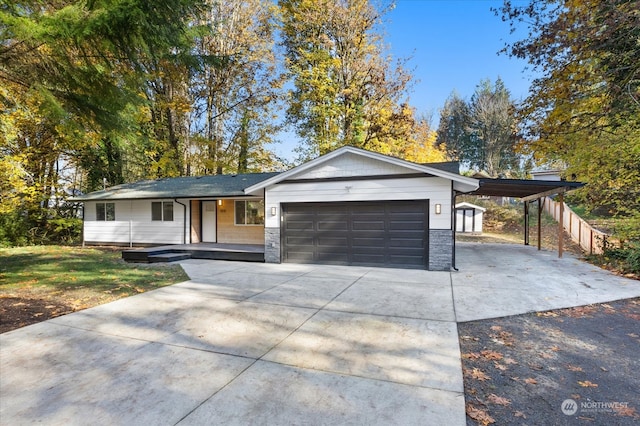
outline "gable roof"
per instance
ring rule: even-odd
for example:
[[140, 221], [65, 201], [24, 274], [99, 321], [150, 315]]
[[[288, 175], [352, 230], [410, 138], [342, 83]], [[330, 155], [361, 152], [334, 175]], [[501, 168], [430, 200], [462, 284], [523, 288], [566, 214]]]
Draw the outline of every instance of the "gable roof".
[[276, 176], [280, 172], [260, 173], [229, 175], [212, 175], [189, 177], [166, 178], [154, 180], [148, 180], [118, 185], [102, 190], [89, 193], [81, 196], [74, 197], [69, 201], [118, 200], [142, 199], [181, 198], [192, 198], [246, 196], [244, 189], [257, 184], [262, 181]]
[[[380, 161], [407, 169], [407, 172], [417, 172], [448, 179], [452, 181], [455, 190], [462, 192], [470, 192], [478, 189], [479, 184], [476, 179], [470, 178], [438, 168], [411, 162], [385, 155], [349, 146], [345, 146], [277, 175], [259, 182], [252, 186], [246, 188], [245, 192], [248, 194], [254, 194], [258, 193], [267, 187], [295, 177], [311, 169], [345, 154], [355, 154], [363, 157]], [[364, 175], [362, 179], [367, 179]], [[401, 173], [398, 177], [402, 177]]]
[[455, 206], [456, 209], [460, 209], [469, 208], [479, 210], [483, 212], [487, 211], [486, 210], [486, 208], [467, 202], [460, 202], [462, 203], [457, 203]]

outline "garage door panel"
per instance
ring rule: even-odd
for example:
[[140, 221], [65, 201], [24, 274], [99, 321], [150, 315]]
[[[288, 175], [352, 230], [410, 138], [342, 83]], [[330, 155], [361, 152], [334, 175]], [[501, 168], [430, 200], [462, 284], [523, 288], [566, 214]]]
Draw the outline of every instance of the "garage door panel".
[[316, 254], [316, 258], [314, 259], [314, 263], [322, 263], [341, 264], [345, 264], [349, 259], [348, 253], [346, 251], [342, 253], [331, 250], [327, 250], [319, 249]]
[[351, 258], [351, 264], [354, 265], [381, 265], [379, 266], [385, 265], [387, 260], [385, 256], [381, 254], [372, 254], [364, 253], [360, 254], [355, 252]]
[[314, 229], [314, 223], [311, 221], [288, 221], [286, 225], [286, 229], [288, 230], [309, 231], [313, 231]]
[[348, 231], [348, 221], [342, 221], [341, 222], [335, 221], [323, 221], [325, 220], [317, 222], [317, 231], [324, 231], [328, 232], [333, 231]]
[[357, 247], [364, 247], [369, 248], [378, 249], [378, 247], [383, 246], [385, 242], [385, 238], [381, 236], [377, 238], [372, 238], [360, 237], [352, 238], [352, 247], [356, 248]]
[[285, 243], [289, 246], [306, 246], [313, 247], [314, 245], [314, 240], [312, 236], [290, 236], [286, 238]]
[[357, 231], [385, 231], [385, 220], [373, 221], [368, 221], [354, 220], [352, 223], [352, 230]]
[[345, 236], [339, 237], [321, 236], [317, 238], [317, 243], [319, 247], [346, 247], [348, 243], [348, 238]]
[[425, 226], [425, 222], [392, 222], [388, 224], [391, 231], [423, 231]]
[[314, 251], [310, 251], [306, 252], [302, 251], [288, 251], [288, 261], [296, 263], [314, 263]]
[[390, 238], [389, 241], [389, 246], [393, 248], [412, 248], [410, 249], [419, 248], [424, 248], [423, 239], [406, 239]]
[[[322, 263], [357, 265], [392, 266], [425, 268], [427, 264], [428, 208], [428, 200], [416, 201], [308, 203], [286, 204], [282, 205], [283, 217], [283, 262]], [[294, 221], [294, 226], [290, 226], [289, 221]]]

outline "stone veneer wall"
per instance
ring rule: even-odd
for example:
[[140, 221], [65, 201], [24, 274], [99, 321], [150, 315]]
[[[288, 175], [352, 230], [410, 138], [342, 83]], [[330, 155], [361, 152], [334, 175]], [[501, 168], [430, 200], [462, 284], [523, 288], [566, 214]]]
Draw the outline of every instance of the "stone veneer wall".
[[280, 228], [273, 228], [265, 227], [265, 263], [280, 263], [281, 261], [280, 232]]
[[451, 269], [453, 260], [453, 232], [450, 230], [432, 230], [429, 231], [429, 270], [438, 271], [448, 271]]

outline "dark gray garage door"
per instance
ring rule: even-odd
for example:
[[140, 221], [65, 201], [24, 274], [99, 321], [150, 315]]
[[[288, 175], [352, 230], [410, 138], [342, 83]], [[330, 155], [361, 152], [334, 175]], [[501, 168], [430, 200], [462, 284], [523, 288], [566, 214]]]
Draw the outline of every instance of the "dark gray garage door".
[[414, 201], [309, 203], [282, 204], [283, 219], [282, 238], [283, 261], [294, 263], [314, 263], [422, 268], [427, 268], [428, 238], [428, 218], [429, 204], [428, 200]]

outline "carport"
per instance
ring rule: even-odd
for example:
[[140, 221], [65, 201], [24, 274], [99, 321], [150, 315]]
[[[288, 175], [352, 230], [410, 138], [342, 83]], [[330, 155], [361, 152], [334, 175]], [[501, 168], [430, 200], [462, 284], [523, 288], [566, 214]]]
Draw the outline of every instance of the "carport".
[[[558, 223], [558, 257], [562, 257], [563, 251], [563, 210], [564, 194], [569, 191], [579, 188], [585, 185], [584, 183], [571, 181], [554, 181], [511, 179], [479, 178], [479, 189], [464, 195], [473, 195], [496, 196], [519, 198], [524, 204], [525, 225], [524, 236], [524, 244], [529, 245], [530, 224], [529, 217], [529, 207], [531, 202], [538, 202], [538, 208], [537, 219], [540, 224], [542, 207], [546, 196], [559, 195], [560, 213], [560, 219]], [[541, 250], [541, 228], [539, 225], [537, 230], [538, 250]], [[454, 199], [462, 193], [455, 192]], [[454, 268], [455, 266], [455, 248], [454, 250]], [[455, 246], [455, 233], [454, 235], [454, 248]], [[454, 222], [454, 230], [457, 226]]]

